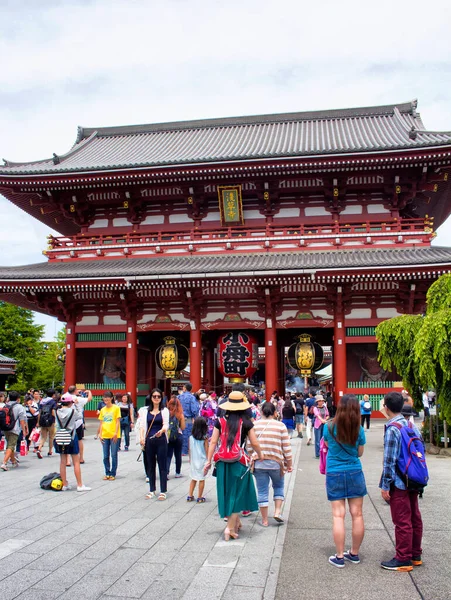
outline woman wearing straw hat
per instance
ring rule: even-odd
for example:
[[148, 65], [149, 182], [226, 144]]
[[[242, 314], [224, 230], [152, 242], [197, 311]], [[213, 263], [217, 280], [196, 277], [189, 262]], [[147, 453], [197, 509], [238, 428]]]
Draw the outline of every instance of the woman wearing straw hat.
[[[229, 396], [229, 400], [221, 405], [221, 409], [226, 411], [225, 416], [216, 420], [214, 430], [209, 447], [207, 459], [204, 470], [206, 474], [211, 467], [211, 462], [215, 454], [217, 485], [218, 510], [221, 517], [228, 517], [228, 525], [224, 532], [224, 540], [237, 539], [240, 526], [239, 513], [243, 511], [258, 511], [258, 506], [254, 482], [246, 458], [243, 447], [247, 439], [260, 460], [264, 457], [253, 429], [254, 425], [244, 412], [251, 407], [243, 393], [238, 391], [233, 391]], [[215, 453], [216, 447], [220, 440], [219, 450]]]

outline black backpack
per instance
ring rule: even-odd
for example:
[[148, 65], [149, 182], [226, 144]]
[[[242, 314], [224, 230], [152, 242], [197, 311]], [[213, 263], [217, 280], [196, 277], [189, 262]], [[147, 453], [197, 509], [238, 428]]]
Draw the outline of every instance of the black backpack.
[[299, 399], [295, 399], [294, 402], [296, 409], [296, 415], [302, 415], [303, 413], [303, 404]]
[[13, 409], [17, 402], [9, 403], [4, 405], [4, 407], [0, 409], [0, 431], [11, 431], [14, 429], [16, 422], [16, 418], [15, 418]]
[[180, 426], [179, 421], [175, 415], [172, 417], [170, 417], [169, 422], [169, 434], [168, 438], [169, 442], [173, 442], [177, 441], [178, 437], [179, 428]]
[[41, 405], [40, 412], [39, 421], [39, 425], [43, 427], [51, 427], [55, 422], [55, 418], [52, 413], [53, 409], [52, 404], [48, 403]]

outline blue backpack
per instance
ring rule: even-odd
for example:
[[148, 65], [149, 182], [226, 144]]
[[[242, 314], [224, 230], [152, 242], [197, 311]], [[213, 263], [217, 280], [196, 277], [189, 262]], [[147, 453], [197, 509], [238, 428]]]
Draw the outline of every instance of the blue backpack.
[[400, 431], [401, 437], [401, 450], [396, 466], [400, 475], [408, 490], [415, 490], [421, 492], [427, 485], [429, 479], [429, 475], [425, 457], [425, 449], [422, 440], [414, 429], [408, 425], [404, 426], [398, 422], [393, 422], [388, 426], [395, 426]]

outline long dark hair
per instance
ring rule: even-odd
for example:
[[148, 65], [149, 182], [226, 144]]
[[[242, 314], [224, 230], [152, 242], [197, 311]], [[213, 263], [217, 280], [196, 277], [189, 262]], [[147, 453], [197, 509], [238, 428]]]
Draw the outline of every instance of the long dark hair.
[[192, 428], [192, 435], [194, 439], [198, 440], [202, 440], [206, 439], [207, 434], [208, 430], [208, 426], [207, 422], [204, 417], [199, 416], [195, 418]]
[[336, 429], [336, 440], [344, 444], [355, 445], [359, 436], [361, 418], [360, 417], [360, 405], [355, 395], [351, 394], [345, 394], [340, 400], [338, 404], [334, 422]]
[[[229, 411], [226, 413], [227, 427], [228, 432], [227, 439], [227, 449], [230, 449], [233, 445], [239, 426], [240, 422], [246, 417], [246, 411]], [[240, 442], [241, 445], [241, 439]]]
[[163, 407], [163, 392], [158, 388], [153, 388], [150, 394], [146, 397], [145, 404], [148, 408], [150, 413], [154, 408], [152, 397], [153, 393], [157, 392], [160, 394], [161, 400], [159, 406], [160, 413]]

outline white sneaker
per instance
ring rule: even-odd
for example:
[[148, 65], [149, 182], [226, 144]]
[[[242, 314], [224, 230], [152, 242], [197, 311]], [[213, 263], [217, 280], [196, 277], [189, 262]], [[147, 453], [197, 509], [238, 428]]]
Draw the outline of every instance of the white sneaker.
[[146, 483], [149, 483], [149, 479], [150, 478], [146, 477]]
[[62, 489], [62, 491], [67, 491], [71, 489], [71, 487], [69, 483], [67, 486], [63, 486]]
[[77, 492], [84, 492], [91, 491], [92, 488], [84, 485], [80, 486], [77, 486]]

